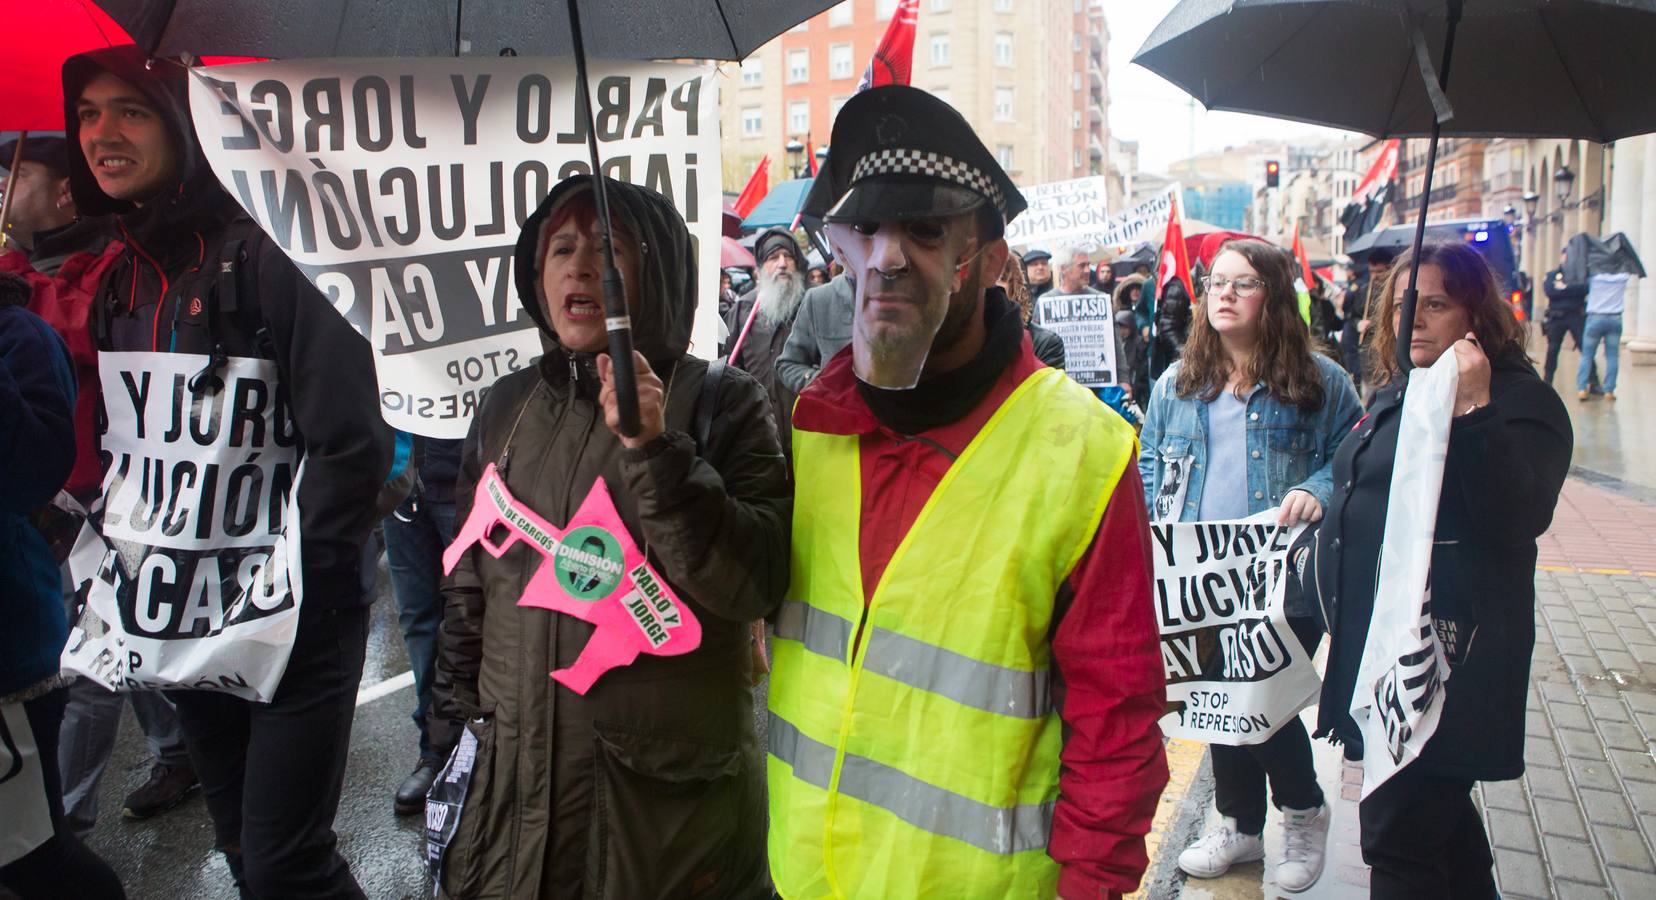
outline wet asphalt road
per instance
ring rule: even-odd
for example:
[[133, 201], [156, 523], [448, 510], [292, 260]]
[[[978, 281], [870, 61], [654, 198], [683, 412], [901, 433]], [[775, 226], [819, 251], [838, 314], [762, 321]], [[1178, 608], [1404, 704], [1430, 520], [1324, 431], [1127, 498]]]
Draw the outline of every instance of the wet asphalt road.
[[[414, 701], [413, 687], [405, 687], [357, 708], [344, 793], [335, 825], [342, 852], [369, 898], [414, 898], [430, 896], [423, 863], [424, 841], [422, 816], [398, 817], [392, 813], [392, 793], [418, 760], [417, 732], [411, 718]], [[212, 825], [198, 790], [176, 809], [150, 820], [136, 821], [121, 817], [122, 798], [146, 779], [149, 763], [147, 747], [128, 706], [119, 740], [101, 785], [99, 821], [89, 845], [115, 868], [133, 900], [184, 900], [188, 898], [236, 898], [236, 894], [223, 859], [213, 851]], [[386, 577], [382, 565], [362, 684], [366, 687], [409, 670]]]

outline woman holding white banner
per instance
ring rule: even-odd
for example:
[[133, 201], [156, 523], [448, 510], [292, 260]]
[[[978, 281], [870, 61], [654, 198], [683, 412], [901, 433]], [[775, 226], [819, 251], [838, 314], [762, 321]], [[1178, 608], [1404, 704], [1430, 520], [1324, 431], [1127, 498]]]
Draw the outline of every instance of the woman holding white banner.
[[[1318, 521], [1332, 491], [1331, 463], [1334, 452], [1362, 411], [1357, 397], [1340, 366], [1313, 351], [1293, 286], [1294, 261], [1286, 252], [1256, 239], [1226, 242], [1214, 261], [1183, 358], [1164, 373], [1152, 391], [1141, 441], [1140, 472], [1152, 518], [1185, 521], [1235, 520], [1276, 507], [1283, 525]], [[1279, 889], [1303, 891], [1321, 876], [1328, 820], [1327, 808], [1315, 774], [1308, 734], [1296, 715], [1263, 743], [1247, 746], [1210, 746], [1220, 823], [1182, 853], [1178, 864], [1190, 875], [1204, 879], [1221, 875], [1233, 864], [1262, 859], [1267, 785], [1286, 818], [1286, 855], [1275, 871]], [[1309, 655], [1321, 639], [1321, 630], [1309, 610], [1290, 600], [1287, 611], [1291, 628]]]
[[[1487, 898], [1496, 896], [1489, 844], [1470, 794], [1474, 781], [1517, 779], [1523, 772], [1525, 709], [1534, 636], [1534, 577], [1538, 538], [1547, 528], [1569, 467], [1572, 443], [1570, 421], [1556, 393], [1538, 377], [1524, 353], [1524, 334], [1479, 253], [1458, 242], [1424, 247], [1418, 274], [1418, 303], [1409, 354], [1420, 375], [1449, 353], [1458, 372], [1431, 549], [1426, 609], [1442, 652], [1394, 666], [1435, 669], [1434, 656], [1447, 662], [1449, 677], [1399, 677], [1402, 688], [1371, 714], [1401, 723], [1420, 712], [1418, 731], [1399, 723], [1388, 746], [1364, 746], [1362, 731], [1349, 713], [1366, 642], [1389, 637], [1369, 634], [1394, 471], [1402, 480], [1410, 467], [1396, 463], [1428, 462], [1431, 448], [1412, 445], [1398, 453], [1405, 384], [1394, 357], [1399, 305], [1411, 257], [1397, 259], [1371, 318], [1371, 348], [1381, 382], [1368, 414], [1340, 448], [1333, 465], [1336, 488], [1318, 539], [1313, 573], [1332, 638], [1319, 714], [1318, 736], [1331, 734], [1345, 745], [1348, 759], [1387, 753], [1404, 767], [1367, 793], [1360, 806], [1362, 855], [1372, 868], [1371, 897]], [[1440, 703], [1434, 731], [1428, 714]]]

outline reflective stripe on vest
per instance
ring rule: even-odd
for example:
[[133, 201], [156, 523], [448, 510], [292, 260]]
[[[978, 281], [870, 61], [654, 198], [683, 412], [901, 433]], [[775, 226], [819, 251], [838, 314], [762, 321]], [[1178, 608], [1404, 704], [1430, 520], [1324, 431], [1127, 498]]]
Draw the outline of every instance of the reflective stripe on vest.
[[[863, 662], [864, 669], [985, 711], [1023, 718], [1038, 718], [1051, 712], [1048, 671], [1027, 672], [996, 666], [880, 628], [872, 629]], [[808, 651], [844, 662], [854, 626], [849, 621], [795, 600], [784, 603], [775, 628], [776, 636], [800, 641]]]
[[859, 554], [861, 502], [860, 438], [795, 430], [796, 491], [792, 563], [793, 597], [779, 612], [770, 693], [770, 858], [776, 889], [786, 898], [935, 896], [964, 897], [1051, 896], [1058, 870], [1046, 851], [1057, 794], [1063, 729], [1051, 700], [1051, 636], [1055, 599], [1097, 531], [1105, 505], [1136, 454], [1136, 440], [1126, 423], [1060, 372], [1042, 368], [1018, 385], [951, 466], [903, 538], [873, 590], [864, 591]]
[[[993, 853], [1006, 854], [1047, 848], [1054, 803], [1050, 801], [1006, 809], [989, 806], [927, 783], [888, 766], [863, 757], [847, 754], [843, 761], [838, 790], [847, 795], [881, 807], [925, 831], [954, 838]], [[795, 778], [827, 789], [834, 766], [835, 748], [804, 736], [790, 723], [771, 712], [768, 726], [769, 752], [792, 766]]]

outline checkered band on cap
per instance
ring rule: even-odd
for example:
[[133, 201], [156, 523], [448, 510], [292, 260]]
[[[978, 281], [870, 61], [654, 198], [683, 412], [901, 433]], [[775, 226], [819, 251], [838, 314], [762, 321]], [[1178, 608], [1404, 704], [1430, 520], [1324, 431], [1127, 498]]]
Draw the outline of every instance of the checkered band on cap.
[[851, 178], [853, 184], [867, 177], [892, 174], [918, 175], [935, 178], [962, 186], [989, 199], [1002, 216], [1006, 217], [1006, 208], [1003, 192], [986, 173], [969, 164], [935, 152], [896, 148], [876, 151], [865, 156], [855, 164]]

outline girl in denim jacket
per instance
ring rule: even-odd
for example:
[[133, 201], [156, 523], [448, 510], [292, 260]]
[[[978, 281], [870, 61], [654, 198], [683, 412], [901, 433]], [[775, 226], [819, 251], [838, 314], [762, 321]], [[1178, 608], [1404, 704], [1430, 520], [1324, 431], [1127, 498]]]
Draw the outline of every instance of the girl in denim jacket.
[[[1216, 254], [1182, 359], [1157, 379], [1148, 406], [1138, 467], [1153, 520], [1202, 521], [1238, 519], [1276, 507], [1279, 522], [1289, 525], [1320, 520], [1332, 492], [1331, 464], [1336, 448], [1361, 416], [1361, 405], [1348, 376], [1334, 361], [1316, 352], [1299, 310], [1294, 284], [1295, 261], [1287, 252], [1259, 240], [1228, 241]], [[1201, 878], [1218, 877], [1233, 864], [1262, 860], [1267, 784], [1286, 821], [1285, 854], [1275, 873], [1279, 889], [1298, 892], [1316, 883], [1322, 868], [1329, 813], [1316, 778], [1308, 733], [1296, 716], [1261, 745], [1211, 747], [1216, 804], [1223, 820], [1181, 854], [1179, 864], [1188, 874]], [[1322, 637], [1310, 608], [1288, 608], [1290, 628], [1309, 654]]]

